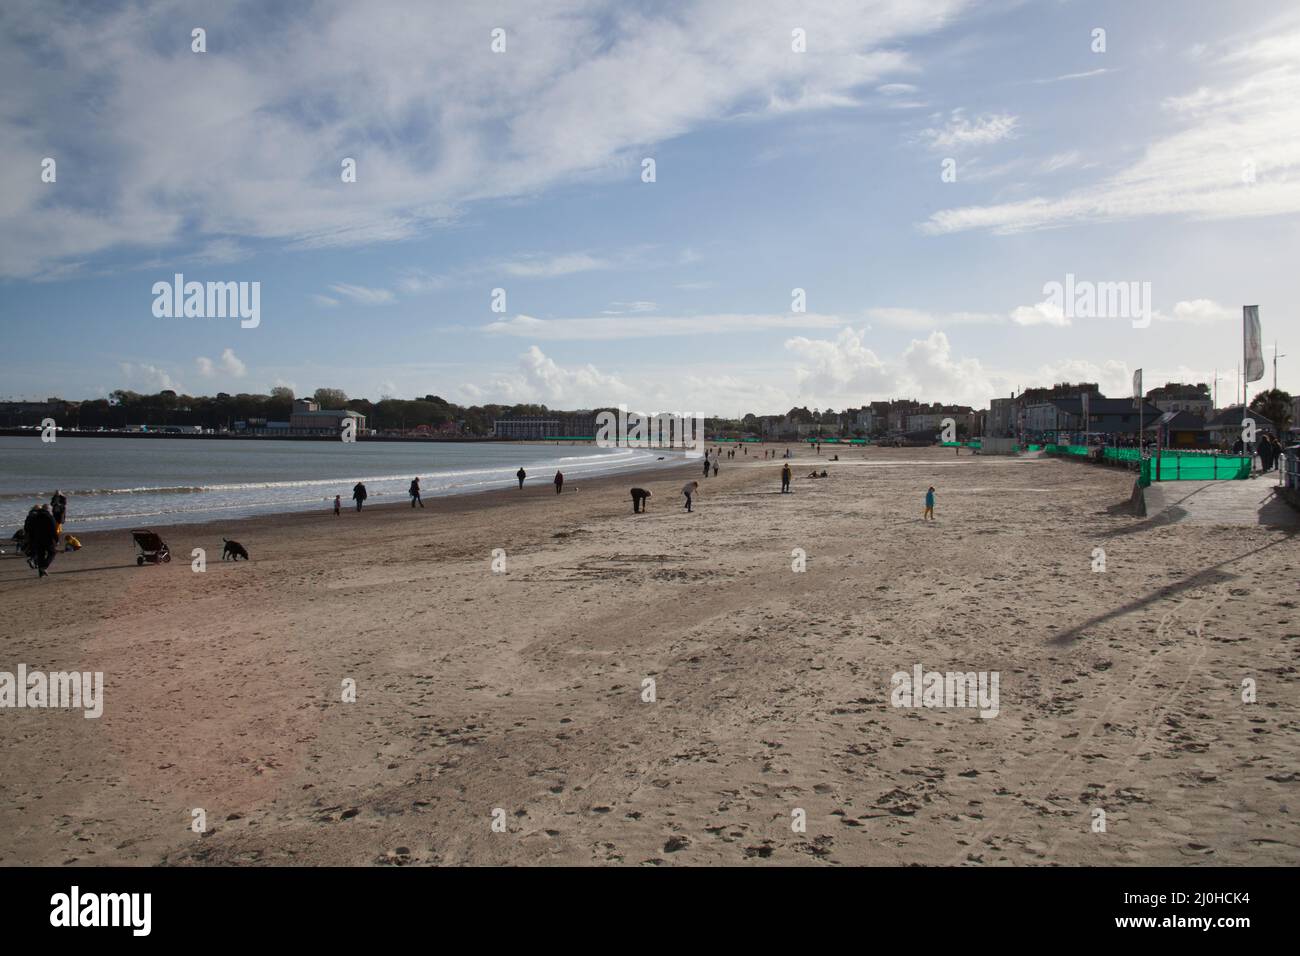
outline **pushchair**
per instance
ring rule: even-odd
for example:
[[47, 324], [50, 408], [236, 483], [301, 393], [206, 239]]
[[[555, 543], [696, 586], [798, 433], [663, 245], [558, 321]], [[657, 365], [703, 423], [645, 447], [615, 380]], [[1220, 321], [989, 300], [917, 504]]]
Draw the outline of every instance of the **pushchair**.
[[132, 535], [139, 552], [137, 556], [137, 565], [143, 565], [146, 561], [156, 564], [170, 562], [171, 557], [169, 548], [157, 533], [149, 530], [133, 530]]

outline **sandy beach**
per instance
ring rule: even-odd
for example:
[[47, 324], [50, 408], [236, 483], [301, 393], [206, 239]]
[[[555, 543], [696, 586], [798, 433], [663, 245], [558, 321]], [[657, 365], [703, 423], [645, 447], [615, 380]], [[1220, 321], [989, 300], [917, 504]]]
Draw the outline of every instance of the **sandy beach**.
[[[138, 568], [128, 533], [90, 533], [81, 553], [60, 555], [44, 582], [10, 553], [0, 559], [0, 596], [8, 610], [1, 667], [104, 672], [104, 715], [28, 709], [0, 711], [0, 864], [574, 864], [1295, 865], [1300, 862], [1297, 655], [1300, 650], [1300, 545], [1288, 529], [1150, 521], [1123, 512], [1133, 476], [1073, 461], [957, 456], [943, 448], [868, 449], [831, 464], [801, 448], [791, 495], [779, 494], [779, 462], [723, 459], [719, 477], [703, 480], [694, 514], [682, 511], [680, 488], [699, 466], [648, 475], [649, 513], [633, 516], [626, 477], [581, 482], [558, 497], [545, 478], [517, 490], [380, 508], [169, 528], [170, 565]], [[891, 705], [891, 674], [923, 670], [999, 673], [999, 713]], [[242, 541], [253, 560], [221, 562], [221, 536]], [[936, 522], [920, 519], [927, 486], [937, 487]], [[193, 547], [207, 549], [206, 571], [190, 570]], [[1257, 702], [1242, 702], [1245, 679], [1255, 681]], [[207, 818], [203, 834], [190, 829], [196, 808]], [[505, 573], [493, 571], [493, 549], [504, 551]], [[814, 462], [829, 478], [805, 479]]]

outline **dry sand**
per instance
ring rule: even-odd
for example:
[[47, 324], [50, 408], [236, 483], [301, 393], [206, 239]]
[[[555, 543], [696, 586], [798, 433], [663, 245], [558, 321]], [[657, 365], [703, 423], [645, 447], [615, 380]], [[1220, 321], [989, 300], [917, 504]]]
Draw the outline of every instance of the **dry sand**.
[[[393, 508], [166, 530], [174, 562], [137, 569], [127, 533], [88, 534], [83, 552], [60, 556], [45, 582], [11, 558], [0, 559], [0, 592], [8, 617], [0, 669], [103, 670], [106, 708], [98, 721], [67, 711], [0, 710], [0, 864], [608, 864], [1300, 864], [1296, 667], [1300, 641], [1300, 544], [1290, 533], [1265, 527], [1212, 527], [1132, 518], [1113, 507], [1129, 497], [1131, 475], [1076, 462], [955, 457], [946, 449], [872, 449], [812, 482], [807, 457], [795, 463], [794, 495], [778, 495], [778, 463], [725, 459], [688, 516], [678, 491], [695, 469], [645, 478], [654, 495], [648, 515], [632, 516], [626, 481], [588, 481], [558, 497], [544, 480], [521, 491]], [[920, 663], [925, 669], [1000, 672], [1000, 713], [891, 707], [890, 676]], [[249, 547], [251, 563], [219, 561], [222, 533]], [[937, 522], [921, 522], [922, 494], [938, 486]], [[207, 571], [191, 572], [189, 551], [207, 548]], [[190, 831], [193, 808], [206, 811], [207, 833]], [[1242, 703], [1243, 679], [1256, 681], [1258, 702]], [[506, 551], [507, 573], [491, 572], [494, 548]], [[1105, 548], [1106, 573], [1092, 572], [1093, 548]], [[1092, 832], [1093, 808], [1106, 810], [1106, 833]], [[807, 572], [792, 572], [793, 549], [807, 552]], [[341, 701], [343, 680], [356, 681], [356, 703]], [[658, 700], [642, 702], [644, 678], [654, 678]], [[504, 810], [507, 832], [492, 832], [494, 809]], [[806, 812], [806, 833], [791, 829], [795, 809]]]

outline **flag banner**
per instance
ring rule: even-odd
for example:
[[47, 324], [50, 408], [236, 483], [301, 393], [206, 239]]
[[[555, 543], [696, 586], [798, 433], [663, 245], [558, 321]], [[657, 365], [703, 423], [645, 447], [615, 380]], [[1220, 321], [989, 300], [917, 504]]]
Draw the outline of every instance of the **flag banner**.
[[1082, 428], [1085, 433], [1088, 432], [1090, 420], [1089, 408], [1090, 404], [1090, 394], [1085, 391], [1082, 395]]
[[1133, 395], [1135, 407], [1138, 407], [1142, 399], [1143, 390], [1142, 381], [1142, 369], [1140, 368], [1134, 372], [1133, 379]]
[[1265, 372], [1265, 364], [1262, 351], [1262, 340], [1258, 305], [1243, 306], [1243, 325], [1245, 361], [1246, 365], [1245, 380], [1248, 383], [1263, 379]]

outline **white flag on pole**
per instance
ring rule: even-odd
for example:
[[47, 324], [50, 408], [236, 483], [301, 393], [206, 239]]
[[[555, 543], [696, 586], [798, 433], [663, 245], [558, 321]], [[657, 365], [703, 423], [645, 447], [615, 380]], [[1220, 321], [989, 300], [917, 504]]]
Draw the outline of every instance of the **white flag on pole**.
[[1134, 372], [1133, 379], [1133, 396], [1136, 408], [1141, 403], [1143, 394], [1142, 375], [1142, 369], [1140, 368]]
[[1262, 352], [1262, 340], [1258, 305], [1243, 306], [1243, 322], [1244, 350], [1246, 367], [1245, 376], [1246, 384], [1263, 379], [1265, 372], [1265, 364]]

